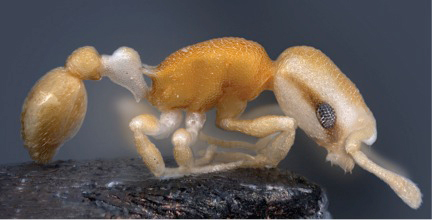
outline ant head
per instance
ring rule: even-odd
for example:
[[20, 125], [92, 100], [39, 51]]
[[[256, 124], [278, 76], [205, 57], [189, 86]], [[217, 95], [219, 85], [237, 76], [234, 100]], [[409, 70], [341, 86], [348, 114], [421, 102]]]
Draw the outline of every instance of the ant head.
[[362, 97], [355, 85], [345, 76], [329, 58], [320, 51], [311, 47], [301, 46], [289, 48], [281, 54], [276, 62], [277, 68], [274, 79], [274, 90], [279, 104], [286, 115], [295, 118], [299, 127], [303, 130], [320, 145], [325, 147], [330, 151], [344, 149], [348, 137], [352, 134], [360, 130], [368, 130], [368, 136], [361, 140], [359, 140], [370, 145], [374, 143], [376, 136], [375, 120], [372, 113], [364, 102]]

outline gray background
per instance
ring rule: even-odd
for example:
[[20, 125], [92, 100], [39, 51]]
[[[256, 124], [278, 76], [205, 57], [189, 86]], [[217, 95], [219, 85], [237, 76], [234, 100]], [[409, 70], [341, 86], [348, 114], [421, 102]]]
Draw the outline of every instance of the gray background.
[[[300, 130], [292, 150], [281, 165], [302, 174], [323, 186], [327, 190], [330, 202], [329, 209], [335, 218], [431, 218], [431, 195], [431, 98], [430, 93], [431, 31], [431, 1], [238, 1], [0, 1], [1, 50], [0, 56], [1, 76], [1, 128], [0, 163], [4, 164], [30, 161], [29, 157], [22, 145], [19, 120], [22, 103], [33, 84], [46, 72], [63, 64], [68, 55], [76, 48], [86, 45], [96, 46], [100, 53], [110, 54], [120, 46], [130, 46], [139, 52], [144, 63], [156, 65], [168, 55], [181, 47], [212, 38], [226, 36], [240, 36], [261, 43], [274, 60], [285, 48], [296, 45], [310, 45], [318, 48], [328, 55], [359, 88], [378, 122], [378, 139], [373, 148], [381, 155], [403, 168], [412, 180], [417, 183], [424, 195], [424, 202], [419, 210], [412, 210], [401, 201], [388, 186], [374, 176], [357, 167], [349, 175], [325, 161], [326, 151], [308, 139]], [[128, 136], [127, 125], [132, 115], [144, 112], [144, 106], [134, 104], [132, 97], [127, 90], [111, 83], [107, 78], [99, 82], [86, 81], [89, 103], [86, 119], [80, 131], [75, 138], [64, 145], [55, 159], [82, 159], [128, 157], [138, 157]], [[226, 135], [230, 138], [254, 140], [241, 135], [219, 131], [213, 127], [214, 111], [211, 111], [205, 129], [221, 136]], [[256, 100], [251, 103], [250, 107], [277, 102], [271, 92], [265, 92]], [[156, 142], [165, 154], [170, 155], [171, 147], [169, 140]], [[119, 107], [125, 108], [130, 112], [120, 113]]]

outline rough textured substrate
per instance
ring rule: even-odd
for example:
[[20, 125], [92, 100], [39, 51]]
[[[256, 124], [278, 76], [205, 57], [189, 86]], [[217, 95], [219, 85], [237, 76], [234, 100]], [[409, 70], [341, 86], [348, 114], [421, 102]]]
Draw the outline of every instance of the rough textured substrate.
[[327, 202], [325, 194], [319, 186], [296, 174], [276, 169], [239, 169], [234, 171], [160, 180], [151, 175], [139, 159], [117, 159], [113, 160], [71, 161], [57, 161], [47, 165], [40, 165], [32, 163], [27, 163], [16, 165], [0, 166], [0, 218], [164, 218], [326, 218], [330, 217], [327, 211]]

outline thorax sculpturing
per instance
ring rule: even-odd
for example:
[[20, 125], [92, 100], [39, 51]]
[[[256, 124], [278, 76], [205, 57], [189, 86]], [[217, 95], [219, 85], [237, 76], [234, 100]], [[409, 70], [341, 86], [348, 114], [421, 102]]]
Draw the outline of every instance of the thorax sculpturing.
[[[156, 176], [170, 176], [213, 172], [245, 167], [275, 167], [285, 158], [293, 143], [298, 126], [320, 145], [328, 150], [327, 160], [350, 172], [356, 164], [374, 174], [388, 184], [406, 204], [415, 209], [421, 205], [422, 196], [416, 185], [408, 179], [381, 167], [369, 159], [361, 150], [361, 144], [373, 145], [377, 136], [375, 117], [365, 103], [358, 89], [324, 53], [314, 48], [306, 46], [297, 46], [286, 49], [275, 61], [271, 60], [261, 45], [241, 38], [218, 38], [186, 47], [170, 55], [159, 66], [149, 66], [142, 63], [137, 52], [131, 48], [121, 47], [111, 55], [101, 55], [92, 47], [83, 47], [74, 51], [67, 60], [65, 66], [51, 70], [36, 83], [25, 100], [21, 118], [23, 139], [32, 159], [43, 164], [49, 162], [63, 143], [74, 136], [79, 129], [85, 116], [87, 101], [83, 80], [98, 80], [106, 76], [116, 83], [129, 89], [137, 101], [145, 98], [162, 112], [159, 118], [148, 114], [139, 115], [132, 119], [129, 126], [134, 135], [136, 148], [149, 170]], [[269, 115], [250, 120], [239, 119], [249, 101], [254, 100], [264, 89], [273, 91], [285, 116]], [[260, 138], [255, 144], [238, 141], [228, 141], [214, 138], [200, 132], [206, 120], [205, 112], [213, 108], [217, 110], [216, 126], [226, 130], [239, 132]], [[173, 144], [174, 157], [179, 167], [166, 168], [161, 153], [148, 137], [165, 138], [170, 136]], [[210, 144], [204, 154], [197, 156], [193, 154], [191, 147], [199, 138]], [[236, 152], [218, 152], [217, 147], [228, 148], [240, 148], [252, 150], [255, 154]], [[183, 120], [182, 111], [186, 111], [185, 128], [179, 128]], [[147, 87], [144, 77], [152, 79], [152, 88]]]

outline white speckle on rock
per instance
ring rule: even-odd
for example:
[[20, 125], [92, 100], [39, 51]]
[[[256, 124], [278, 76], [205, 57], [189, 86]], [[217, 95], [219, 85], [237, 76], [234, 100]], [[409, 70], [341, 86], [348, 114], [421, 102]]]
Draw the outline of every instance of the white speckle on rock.
[[268, 190], [275, 190], [280, 191], [284, 190], [284, 187], [278, 186], [267, 185], [266, 188]]
[[121, 182], [116, 181], [112, 181], [108, 183], [107, 182], [106, 187], [110, 188], [119, 184], [121, 184]]
[[311, 189], [299, 188], [294, 188], [297, 190], [301, 192], [308, 193], [312, 193], [312, 190]]
[[257, 189], [257, 186], [256, 185], [248, 184], [239, 184], [242, 186], [255, 190]]

